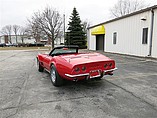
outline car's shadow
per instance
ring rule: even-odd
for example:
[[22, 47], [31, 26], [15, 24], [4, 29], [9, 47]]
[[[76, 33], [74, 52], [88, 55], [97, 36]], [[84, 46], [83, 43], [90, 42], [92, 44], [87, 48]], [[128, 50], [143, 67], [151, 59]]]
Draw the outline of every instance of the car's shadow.
[[109, 96], [109, 97], [113, 95], [115, 92], [117, 88], [111, 84], [103, 78], [100, 80], [77, 81], [78, 82], [69, 81], [65, 80], [63, 85], [59, 87], [55, 87], [51, 82], [50, 78], [50, 74], [44, 71], [44, 72], [40, 74], [40, 75], [42, 79], [40, 83], [42, 87], [40, 90], [40, 93], [38, 94], [37, 95], [39, 99], [40, 102], [41, 100], [43, 104], [44, 103], [58, 101], [74, 100], [85, 99], [88, 101], [88, 99], [96, 99], [103, 98]]
[[[77, 87], [81, 87], [85, 88], [85, 87], [89, 88], [90, 87], [94, 87], [96, 90], [97, 86], [99, 88], [106, 85], [106, 82], [104, 78], [100, 79], [93, 79], [85, 80], [75, 81], [65, 80], [64, 78], [64, 84], [62, 86], [56, 87], [59, 88], [64, 88], [68, 87], [67, 88], [72, 86], [75, 87], [73, 86]], [[51, 82], [50, 78], [50, 74], [46, 71], [43, 72], [47, 75], [43, 78], [47, 79], [47, 81]]]

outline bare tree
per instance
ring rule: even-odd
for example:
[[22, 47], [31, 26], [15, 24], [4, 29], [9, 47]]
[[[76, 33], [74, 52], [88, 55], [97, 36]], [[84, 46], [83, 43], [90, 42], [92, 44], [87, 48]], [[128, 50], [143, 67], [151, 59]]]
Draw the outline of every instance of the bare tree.
[[82, 22], [83, 30], [86, 34], [85, 34], [87, 38], [87, 28], [90, 26], [90, 22], [87, 20], [83, 21]]
[[20, 26], [16, 25], [13, 25], [13, 31], [16, 37], [16, 45], [18, 43], [17, 40], [17, 35], [20, 29]]
[[44, 35], [41, 33], [43, 33], [41, 29], [35, 21], [31, 20], [28, 19], [29, 25], [28, 23], [27, 31], [26, 31], [28, 35], [30, 35], [34, 37], [36, 41], [37, 42], [35, 43], [40, 42], [41, 35]]
[[6, 26], [2, 28], [1, 33], [4, 35], [8, 35], [9, 36], [8, 40], [11, 44], [12, 43], [11, 39], [12, 27], [11, 25], [6, 25]]
[[144, 0], [118, 0], [118, 1], [114, 6], [114, 7], [110, 9], [110, 10], [112, 17], [119, 17], [130, 13], [141, 9], [146, 7], [150, 5], [146, 4]]
[[24, 43], [24, 37], [29, 36], [27, 35], [31, 35], [28, 33], [28, 28], [24, 27], [21, 26], [19, 30], [19, 31], [21, 38], [21, 42]]
[[[32, 26], [32, 29], [34, 26], [36, 30], [36, 27], [40, 33], [42, 33], [47, 34], [45, 35], [49, 38], [47, 39], [50, 39], [52, 44], [52, 48], [54, 48], [54, 41], [59, 35], [60, 31], [62, 27], [61, 28], [63, 21], [62, 23], [62, 19], [59, 13], [59, 12], [52, 8], [48, 7], [46, 7], [45, 10], [41, 11], [43, 12], [37, 11], [39, 12], [34, 13], [34, 15], [33, 15], [31, 20], [29, 20], [30, 26]], [[35, 29], [31, 30], [34, 31], [34, 30]]]

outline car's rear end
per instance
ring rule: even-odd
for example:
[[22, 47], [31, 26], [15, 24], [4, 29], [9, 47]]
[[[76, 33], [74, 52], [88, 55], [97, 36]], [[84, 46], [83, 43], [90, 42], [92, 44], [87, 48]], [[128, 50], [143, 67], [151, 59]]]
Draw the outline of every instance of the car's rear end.
[[73, 56], [72, 55], [68, 57], [69, 56], [63, 57], [63, 58], [67, 60], [69, 63], [73, 65], [73, 67], [71, 71], [67, 73], [65, 73], [66, 78], [70, 79], [68, 80], [73, 80], [75, 81], [84, 79], [88, 79], [99, 78], [103, 77], [105, 75], [110, 75], [114, 74], [112, 72], [117, 69], [115, 65], [115, 61], [101, 54], [97, 53], [93, 53], [91, 54], [80, 54]]

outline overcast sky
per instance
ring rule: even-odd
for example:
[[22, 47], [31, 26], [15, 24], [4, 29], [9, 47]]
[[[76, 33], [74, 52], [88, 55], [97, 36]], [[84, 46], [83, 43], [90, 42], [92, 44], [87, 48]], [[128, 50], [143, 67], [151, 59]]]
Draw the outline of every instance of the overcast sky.
[[[114, 5], [118, 0], [0, 0], [0, 29], [6, 25], [13, 25], [15, 24], [25, 26], [26, 22], [27, 22], [27, 18], [30, 18], [33, 13], [39, 10], [43, 9], [47, 6], [52, 6], [52, 7], [57, 9], [61, 14], [65, 14], [66, 16], [67, 23], [74, 7], [76, 7], [76, 8], [79, 13], [81, 20], [86, 20], [86, 19], [91, 22], [92, 25], [100, 23], [105, 21], [109, 19], [110, 18], [110, 14], [109, 9], [113, 7]], [[157, 0], [149, 0], [148, 3], [149, 3], [152, 5], [153, 5], [157, 4]]]

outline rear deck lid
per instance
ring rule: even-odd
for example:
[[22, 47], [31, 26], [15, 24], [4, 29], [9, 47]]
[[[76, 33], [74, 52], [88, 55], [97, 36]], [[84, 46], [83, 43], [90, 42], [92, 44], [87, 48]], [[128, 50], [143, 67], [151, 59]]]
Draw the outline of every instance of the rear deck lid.
[[62, 58], [74, 66], [75, 65], [89, 63], [95, 62], [110, 61], [111, 59], [101, 54], [97, 53], [81, 53], [79, 54], [65, 55], [61, 55], [61, 59]]

